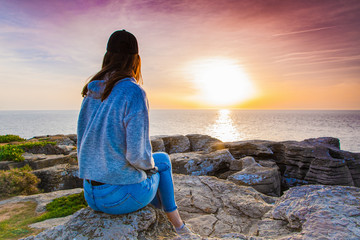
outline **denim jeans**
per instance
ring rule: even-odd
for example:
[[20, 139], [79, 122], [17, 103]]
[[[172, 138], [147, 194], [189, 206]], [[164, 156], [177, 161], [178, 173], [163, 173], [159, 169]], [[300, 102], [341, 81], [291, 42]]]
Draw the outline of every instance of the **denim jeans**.
[[92, 209], [110, 214], [124, 214], [132, 212], [142, 208], [151, 203], [157, 208], [161, 208], [166, 212], [171, 212], [177, 209], [174, 196], [174, 188], [173, 184], [171, 162], [169, 156], [165, 153], [154, 153], [153, 156], [155, 164], [158, 168], [158, 173], [152, 175], [140, 183], [127, 185], [116, 185], [106, 184], [98, 186], [92, 186], [88, 181], [84, 180], [84, 192], [85, 198], [88, 204]]

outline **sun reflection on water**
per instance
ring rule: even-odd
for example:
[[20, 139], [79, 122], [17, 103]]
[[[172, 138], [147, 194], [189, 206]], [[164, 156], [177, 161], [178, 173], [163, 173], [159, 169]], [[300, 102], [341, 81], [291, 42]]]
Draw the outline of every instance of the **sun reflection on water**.
[[208, 127], [208, 131], [210, 135], [220, 140], [226, 142], [243, 140], [240, 133], [233, 121], [231, 117], [231, 111], [227, 109], [220, 109], [217, 114], [217, 118], [214, 124], [213, 124]]

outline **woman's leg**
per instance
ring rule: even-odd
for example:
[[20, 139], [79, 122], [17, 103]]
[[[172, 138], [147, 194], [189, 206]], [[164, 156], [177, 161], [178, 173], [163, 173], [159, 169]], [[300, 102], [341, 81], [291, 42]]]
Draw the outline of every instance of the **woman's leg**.
[[159, 186], [157, 194], [155, 198], [152, 202], [155, 206], [158, 206], [160, 202], [167, 216], [170, 221], [176, 228], [180, 228], [184, 224], [178, 212], [175, 200], [174, 193], [174, 187], [173, 183], [172, 174], [171, 161], [167, 153], [154, 153], [153, 156], [155, 164], [158, 168], [158, 172], [160, 176]]

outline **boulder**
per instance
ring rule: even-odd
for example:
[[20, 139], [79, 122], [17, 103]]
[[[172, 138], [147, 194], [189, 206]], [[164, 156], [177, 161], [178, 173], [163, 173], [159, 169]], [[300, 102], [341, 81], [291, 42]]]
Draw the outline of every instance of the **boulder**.
[[222, 150], [218, 150], [214, 152], [208, 153], [199, 152], [179, 153], [171, 154], [170, 157], [172, 164], [173, 172], [191, 175], [208, 175], [217, 176], [222, 173], [228, 171], [230, 164], [234, 159], [230, 153], [226, 148]]
[[272, 209], [271, 203], [273, 199], [262, 194], [250, 187], [243, 186], [239, 186], [229, 181], [219, 179], [214, 177], [204, 176], [190, 176], [178, 174], [174, 174], [175, 196], [180, 213], [184, 220], [189, 223], [194, 231], [203, 236], [220, 237], [224, 234], [233, 233], [231, 232], [248, 234], [252, 226], [261, 220], [265, 213]]
[[166, 151], [163, 139], [162, 140], [162, 136], [153, 136], [149, 139], [151, 140], [152, 150], [154, 152], [164, 152]]
[[76, 165], [64, 164], [60, 164], [55, 166], [32, 171], [32, 173], [42, 180], [37, 186], [45, 192], [50, 192], [54, 191], [67, 189], [78, 188], [83, 186], [83, 181], [78, 178], [78, 166]]
[[314, 185], [295, 187], [286, 192], [276, 203], [271, 213], [271, 217], [268, 221], [272, 219], [286, 221], [289, 227], [297, 231], [287, 239], [360, 239], [360, 193], [359, 188], [353, 187], [315, 185]]
[[106, 239], [110, 240], [135, 239], [145, 239], [152, 240], [166, 238], [175, 237], [175, 233], [171, 224], [167, 219], [163, 212], [150, 206], [148, 206], [138, 211], [124, 215], [111, 215], [94, 211], [90, 208], [85, 208], [75, 213], [65, 224], [54, 227], [44, 231], [37, 235], [24, 238], [24, 240], [32, 240], [55, 239], [59, 240], [80, 239], [96, 239], [101, 240]]
[[277, 166], [269, 167], [263, 167], [258, 163], [251, 157], [246, 157], [241, 159], [242, 163], [242, 170], [231, 175], [227, 179], [239, 185], [250, 186], [262, 193], [272, 196], [280, 196], [281, 191], [280, 180], [280, 175], [279, 170]]
[[162, 137], [163, 143], [164, 141], [165, 151], [170, 154], [174, 153], [178, 153], [189, 152], [191, 148], [190, 147], [190, 143], [189, 139], [185, 136], [181, 135], [175, 135], [171, 136], [166, 136]]
[[209, 152], [217, 150], [224, 149], [224, 143], [218, 139], [212, 137], [207, 135], [197, 134], [189, 134], [185, 136], [190, 140], [191, 151], [200, 151]]

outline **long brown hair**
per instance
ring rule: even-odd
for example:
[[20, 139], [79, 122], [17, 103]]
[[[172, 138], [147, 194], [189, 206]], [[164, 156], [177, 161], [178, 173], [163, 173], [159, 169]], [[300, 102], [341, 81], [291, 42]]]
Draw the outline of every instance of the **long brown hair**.
[[95, 80], [105, 80], [105, 88], [101, 95], [101, 101], [104, 101], [110, 94], [113, 88], [118, 81], [125, 78], [130, 77], [134, 77], [137, 83], [142, 84], [141, 67], [141, 60], [139, 54], [117, 53], [107, 51], [103, 59], [102, 69], [92, 77], [89, 81], [84, 87], [82, 91], [82, 95], [83, 97], [87, 96], [88, 90], [88, 84]]

